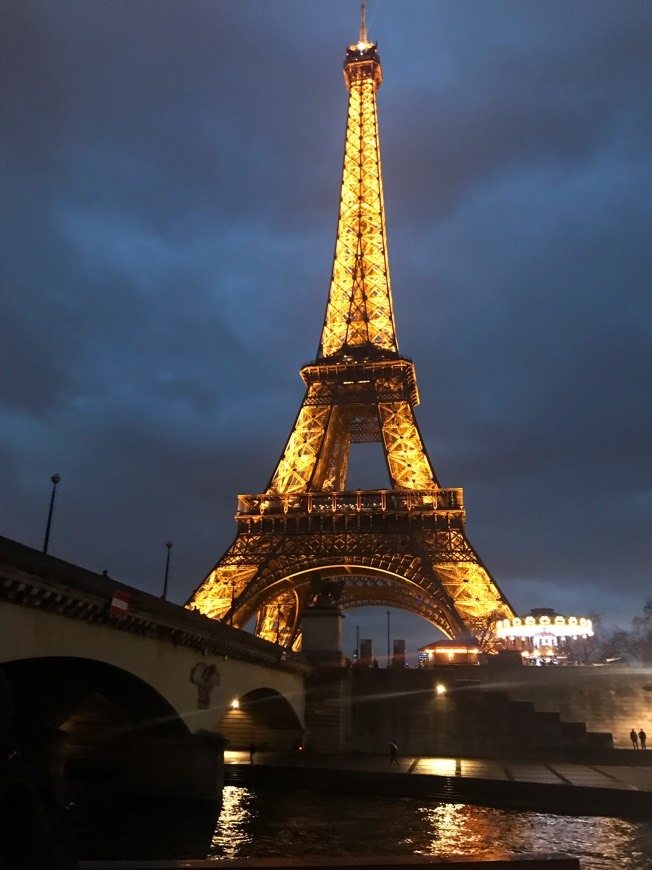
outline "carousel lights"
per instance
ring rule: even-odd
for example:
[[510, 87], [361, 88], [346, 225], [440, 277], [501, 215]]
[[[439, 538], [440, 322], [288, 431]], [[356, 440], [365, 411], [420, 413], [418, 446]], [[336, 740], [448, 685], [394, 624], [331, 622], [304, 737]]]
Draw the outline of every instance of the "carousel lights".
[[528, 616], [523, 619], [516, 617], [512, 619], [499, 620], [496, 624], [496, 633], [498, 637], [511, 639], [518, 638], [523, 639], [536, 636], [549, 635], [558, 637], [575, 638], [580, 637], [584, 639], [593, 636], [592, 620], [582, 617], [578, 618], [573, 616], [567, 618], [557, 615], [553, 617], [547, 615], [537, 616]]

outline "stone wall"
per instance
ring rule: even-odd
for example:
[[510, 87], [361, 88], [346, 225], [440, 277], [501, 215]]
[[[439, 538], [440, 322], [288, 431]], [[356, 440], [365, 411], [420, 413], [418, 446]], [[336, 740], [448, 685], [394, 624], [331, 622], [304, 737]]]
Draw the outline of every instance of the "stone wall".
[[[351, 687], [351, 739], [347, 748], [364, 752], [386, 752], [388, 742], [396, 742], [404, 754], [443, 755], [476, 754], [481, 756], [536, 755], [554, 752], [570, 757], [617, 748], [630, 748], [629, 730], [643, 728], [650, 736], [652, 749], [652, 691], [644, 689], [652, 683], [652, 674], [646, 670], [578, 667], [502, 667], [482, 666], [445, 666], [434, 669], [354, 669], [347, 672]], [[447, 687], [441, 695], [436, 692], [437, 682]]]
[[[652, 668], [616, 667], [560, 667], [548, 666], [505, 669], [479, 668], [482, 683], [503, 690], [513, 699], [534, 702], [536, 710], [559, 713], [563, 721], [584, 722], [589, 731], [611, 732], [615, 749], [631, 748], [629, 733], [633, 726], [637, 732], [641, 727], [646, 731], [652, 745]], [[493, 678], [487, 679], [489, 671], [493, 671]]]

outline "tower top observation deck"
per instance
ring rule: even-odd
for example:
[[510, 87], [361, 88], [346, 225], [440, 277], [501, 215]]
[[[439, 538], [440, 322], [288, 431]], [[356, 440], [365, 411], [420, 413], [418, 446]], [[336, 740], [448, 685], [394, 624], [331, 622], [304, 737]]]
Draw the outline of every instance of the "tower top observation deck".
[[366, 6], [362, 3], [361, 8], [362, 20], [358, 42], [348, 47], [344, 63], [344, 74], [346, 85], [350, 89], [353, 82], [363, 79], [372, 79], [375, 83], [375, 91], [382, 82], [382, 73], [380, 61], [377, 51], [377, 43], [370, 42], [367, 37], [366, 20]]

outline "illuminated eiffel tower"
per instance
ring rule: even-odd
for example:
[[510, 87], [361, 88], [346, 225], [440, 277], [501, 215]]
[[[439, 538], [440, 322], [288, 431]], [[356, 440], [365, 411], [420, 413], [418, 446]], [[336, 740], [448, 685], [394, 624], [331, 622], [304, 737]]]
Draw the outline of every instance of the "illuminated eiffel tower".
[[[347, 49], [343, 70], [349, 98], [338, 229], [329, 296], [317, 359], [300, 370], [307, 391], [285, 448], [264, 493], [238, 496], [236, 539], [186, 605], [241, 628], [256, 617], [255, 634], [293, 649], [300, 648], [300, 621], [303, 608], [314, 598], [316, 576], [336, 590], [341, 609], [373, 605], [403, 609], [424, 617], [451, 638], [486, 635], [495, 619], [515, 614], [466, 537], [462, 489], [441, 489], [428, 457], [412, 410], [419, 402], [414, 363], [399, 353], [395, 329], [387, 251], [376, 98], [383, 77], [376, 44], [368, 42], [363, 9], [359, 41]], [[351, 443], [382, 442], [391, 488], [371, 491], [346, 491], [346, 478]]]

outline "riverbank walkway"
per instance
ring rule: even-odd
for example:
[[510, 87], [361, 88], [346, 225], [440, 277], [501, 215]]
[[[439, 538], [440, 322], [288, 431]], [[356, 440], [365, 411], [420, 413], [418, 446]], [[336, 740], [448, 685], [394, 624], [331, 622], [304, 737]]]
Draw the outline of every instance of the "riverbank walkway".
[[379, 794], [398, 794], [516, 809], [577, 815], [603, 815], [630, 818], [652, 819], [652, 753], [619, 752], [590, 762], [496, 759], [398, 756], [398, 764], [390, 763], [389, 757], [360, 753], [336, 755], [322, 755], [299, 751], [288, 753], [255, 752], [252, 765], [248, 752], [226, 751], [225, 756], [225, 783], [233, 785], [272, 786], [277, 783], [300, 788]]
[[[649, 764], [574, 763], [554, 761], [537, 761], [434, 757], [398, 756], [398, 765], [389, 763], [389, 757], [367, 754], [315, 755], [298, 751], [290, 753], [255, 752], [253, 764], [271, 766], [296, 766], [353, 771], [371, 771], [383, 773], [453, 777], [528, 783], [537, 783], [652, 792], [652, 750]], [[225, 764], [249, 765], [249, 752], [225, 751]], [[632, 751], [626, 756], [639, 756]]]

